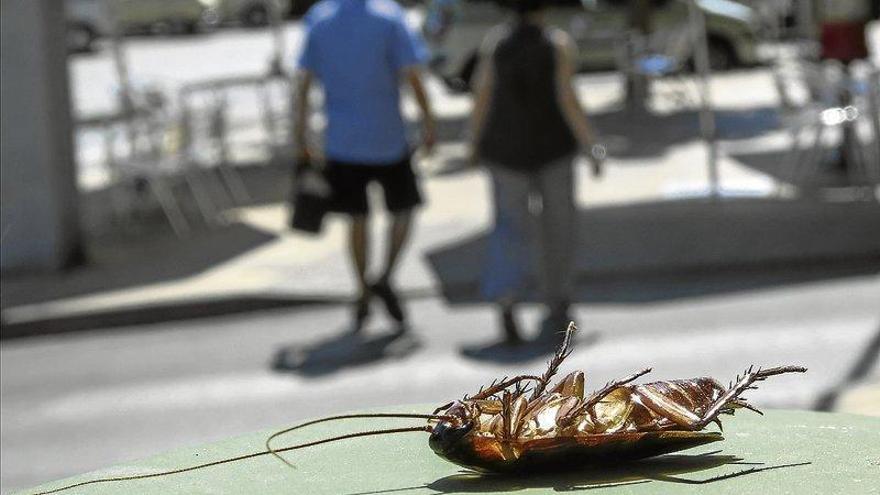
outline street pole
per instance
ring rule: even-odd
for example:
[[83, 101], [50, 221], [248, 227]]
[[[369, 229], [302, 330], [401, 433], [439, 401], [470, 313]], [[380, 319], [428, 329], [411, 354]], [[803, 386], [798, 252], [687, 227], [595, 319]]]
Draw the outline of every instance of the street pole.
[[136, 136], [133, 123], [135, 111], [130, 78], [127, 61], [124, 51], [123, 28], [120, 12], [121, 5], [111, 0], [105, 0], [104, 5], [107, 12], [109, 12], [112, 23], [111, 44], [112, 59], [116, 74], [119, 91], [120, 116], [126, 131], [130, 155], [134, 156], [136, 145]]
[[[630, 0], [628, 12], [628, 34], [626, 48], [626, 63], [630, 67], [638, 51], [644, 50], [644, 44], [652, 30], [651, 21], [653, 13], [653, 0]], [[646, 113], [650, 89], [647, 76], [634, 70], [626, 70], [625, 75], [625, 105], [628, 110], [640, 113]]]
[[689, 22], [692, 44], [694, 48], [694, 62], [698, 76], [701, 102], [699, 116], [699, 123], [702, 138], [707, 148], [707, 161], [709, 188], [711, 198], [720, 198], [720, 179], [719, 175], [715, 115], [711, 108], [711, 97], [709, 81], [711, 70], [709, 63], [708, 42], [704, 13], [698, 7], [695, 0], [687, 0], [689, 13]]
[[270, 76], [283, 76], [282, 63], [284, 52], [284, 42], [281, 7], [279, 0], [273, 0], [269, 2], [270, 10], [269, 20], [273, 43], [273, 54], [270, 63]]

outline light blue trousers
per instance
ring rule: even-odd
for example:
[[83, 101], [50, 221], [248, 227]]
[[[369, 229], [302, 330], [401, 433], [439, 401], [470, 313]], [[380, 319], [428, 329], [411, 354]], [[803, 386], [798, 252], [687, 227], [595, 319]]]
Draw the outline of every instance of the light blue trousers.
[[576, 222], [576, 207], [574, 201], [574, 184], [573, 157], [567, 157], [546, 165], [537, 172], [523, 173], [492, 164], [488, 165], [494, 202], [495, 224], [488, 241], [488, 256], [482, 279], [482, 296], [491, 301], [507, 300], [515, 302], [524, 298], [531, 274], [535, 274], [541, 286], [543, 302], [552, 307], [570, 301], [574, 277], [573, 252], [577, 241]]

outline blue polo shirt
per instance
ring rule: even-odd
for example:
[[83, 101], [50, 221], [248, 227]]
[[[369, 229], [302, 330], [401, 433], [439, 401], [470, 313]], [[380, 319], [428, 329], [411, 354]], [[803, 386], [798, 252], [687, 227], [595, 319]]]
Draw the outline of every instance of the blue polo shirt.
[[424, 63], [429, 55], [420, 36], [406, 26], [404, 10], [392, 0], [323, 0], [310, 9], [305, 17], [306, 31], [298, 66], [316, 76], [324, 88], [327, 125], [325, 136], [325, 154], [329, 159], [348, 162], [376, 164], [397, 162], [408, 153], [405, 125], [401, 114], [399, 88], [401, 69]]

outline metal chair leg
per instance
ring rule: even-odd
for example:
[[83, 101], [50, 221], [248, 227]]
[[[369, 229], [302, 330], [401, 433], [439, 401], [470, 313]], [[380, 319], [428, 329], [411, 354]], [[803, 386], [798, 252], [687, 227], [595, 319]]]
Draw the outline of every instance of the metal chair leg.
[[190, 228], [189, 224], [171, 190], [164, 183], [164, 179], [157, 176], [149, 176], [147, 179], [150, 189], [160, 205], [173, 230], [178, 237], [182, 237], [189, 232]]

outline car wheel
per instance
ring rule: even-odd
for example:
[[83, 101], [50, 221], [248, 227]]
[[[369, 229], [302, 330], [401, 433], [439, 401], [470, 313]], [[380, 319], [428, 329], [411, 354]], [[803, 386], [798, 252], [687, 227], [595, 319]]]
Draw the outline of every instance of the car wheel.
[[199, 34], [202, 30], [202, 24], [197, 21], [183, 21], [180, 26], [180, 32], [184, 34], [191, 35]]
[[710, 68], [714, 71], [724, 71], [729, 70], [737, 65], [737, 60], [735, 52], [729, 42], [723, 39], [713, 37], [709, 39], [708, 48], [708, 55]]
[[72, 24], [74, 25], [69, 25], [66, 34], [68, 51], [72, 53], [92, 52], [93, 44], [97, 36], [91, 28], [82, 24]]
[[243, 12], [241, 20], [244, 25], [250, 27], [260, 27], [268, 25], [269, 21], [269, 12], [265, 5], [255, 5], [248, 8]]
[[156, 36], [168, 36], [175, 33], [175, 26], [173, 21], [167, 20], [161, 20], [153, 23], [149, 26], [149, 34]]

